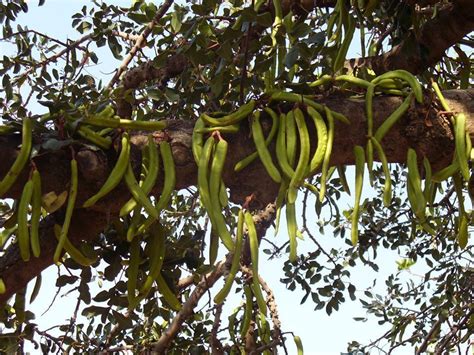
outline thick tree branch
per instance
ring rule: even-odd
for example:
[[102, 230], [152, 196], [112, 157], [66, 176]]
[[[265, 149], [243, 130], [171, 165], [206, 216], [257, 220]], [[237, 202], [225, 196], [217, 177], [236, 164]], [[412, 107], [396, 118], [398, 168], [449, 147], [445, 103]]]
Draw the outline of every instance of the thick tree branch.
[[468, 34], [474, 30], [474, 1], [470, 0], [459, 0], [452, 2], [452, 6], [440, 11], [437, 17], [426, 22], [419, 33], [411, 32], [409, 36], [401, 43], [393, 48], [388, 52], [380, 56], [357, 59], [350, 60], [348, 64], [352, 67], [357, 66], [366, 66], [371, 67], [377, 74], [396, 69], [404, 69], [414, 74], [419, 74], [442, 59], [447, 49], [459, 42]]
[[[382, 142], [389, 162], [400, 163], [406, 161], [406, 154], [409, 146], [416, 149], [420, 158], [427, 156], [435, 172], [451, 163], [454, 150], [452, 131], [447, 119], [438, 115], [430, 98], [425, 97], [426, 106], [414, 105], [389, 132]], [[223, 178], [231, 193], [230, 200], [241, 205], [249, 195], [255, 194], [251, 207], [255, 210], [264, 208], [275, 200], [279, 186], [271, 180], [258, 159], [238, 174], [233, 171], [234, 164], [255, 150], [247, 121], [242, 121], [240, 133], [225, 135], [230, 145]], [[52, 228], [55, 223], [63, 223], [55, 214], [45, 219], [41, 226], [42, 242], [41, 257], [32, 259], [27, 264], [21, 261], [16, 244], [12, 245], [0, 259], [0, 275], [7, 287], [7, 293], [0, 296], [0, 303], [5, 301], [52, 263], [52, 257], [56, 243]], [[335, 93], [327, 97], [317, 97], [318, 101], [326, 104], [332, 109], [346, 115], [352, 122], [350, 126], [337, 122], [335, 140], [331, 161], [333, 165], [354, 164], [353, 145], [366, 145], [366, 125], [364, 100], [349, 98]], [[74, 214], [69, 238], [77, 244], [80, 240], [91, 241], [107, 226], [110, 220], [117, 216], [120, 207], [131, 197], [124, 183], [88, 210], [77, 208]], [[197, 168], [192, 155], [191, 147], [192, 121], [172, 120], [166, 131], [154, 133], [155, 141], [168, 140], [171, 144], [177, 173], [176, 190], [195, 185]], [[80, 179], [77, 203], [78, 207], [102, 186], [115, 163], [116, 155], [113, 151], [106, 152], [93, 150], [76, 142], [77, 159], [79, 164]], [[68, 189], [70, 149], [57, 151], [41, 151], [33, 159], [42, 177], [42, 189], [44, 193], [54, 191], [58, 194]], [[453, 111], [464, 111], [469, 119], [467, 129], [474, 137], [474, 89], [468, 90], [453, 90], [444, 92]], [[20, 134], [0, 136], [0, 180], [6, 173], [17, 156]], [[401, 103], [401, 97], [376, 97], [374, 101], [375, 129]], [[147, 134], [136, 132], [132, 137], [132, 166], [139, 168], [141, 159], [139, 149], [147, 140]], [[4, 197], [19, 199], [30, 170], [27, 166], [20, 175], [17, 181]], [[308, 119], [308, 125], [312, 138], [312, 151], [316, 148], [316, 135], [312, 124]], [[163, 182], [161, 177], [152, 192], [159, 196]], [[270, 119], [262, 117], [262, 122], [266, 131], [271, 127]], [[35, 137], [35, 144], [42, 143], [42, 137]], [[88, 229], [84, 230], [84, 220], [88, 225]], [[274, 151], [272, 143], [269, 148]]]

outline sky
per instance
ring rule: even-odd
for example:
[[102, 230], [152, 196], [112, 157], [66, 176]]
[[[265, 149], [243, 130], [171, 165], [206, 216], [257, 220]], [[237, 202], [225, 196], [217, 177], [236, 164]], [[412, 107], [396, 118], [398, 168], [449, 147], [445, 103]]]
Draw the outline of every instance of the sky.
[[[362, 343], [375, 339], [388, 329], [379, 326], [373, 318], [364, 323], [354, 321], [352, 317], [362, 317], [366, 315], [359, 302], [347, 300], [341, 307], [339, 311], [327, 316], [324, 310], [314, 311], [314, 305], [310, 299], [303, 305], [299, 304], [304, 293], [297, 291], [293, 292], [285, 289], [284, 285], [279, 281], [283, 274], [282, 267], [286, 257], [266, 262], [264, 253], [260, 253], [260, 273], [274, 291], [284, 331], [292, 331], [301, 337], [306, 354], [316, 354], [327, 355], [345, 353], [348, 341], [357, 340]], [[31, 2], [29, 13], [20, 15], [18, 22], [62, 40], [79, 38], [81, 35], [72, 29], [70, 16], [81, 8], [85, 1], [74, 0], [47, 0], [44, 6], [37, 8], [37, 1]], [[53, 266], [43, 273], [43, 286], [39, 297], [30, 307], [38, 316], [37, 322], [42, 330], [67, 320], [75, 306], [75, 297], [61, 293], [52, 309], [40, 316], [48, 307], [54, 295], [57, 268]], [[396, 260], [401, 258], [395, 253], [384, 252], [379, 255], [380, 272], [375, 273], [367, 267], [351, 268], [352, 281], [358, 288], [357, 295], [361, 295], [365, 288], [371, 287], [374, 277], [380, 280], [375, 289], [383, 293], [385, 276], [397, 270]], [[107, 55], [98, 54], [101, 61], [100, 66], [87, 69], [91, 75], [104, 78], [104, 82], [108, 82], [114, 69], [121, 63], [111, 57], [106, 47], [101, 51]], [[343, 240], [331, 236], [331, 232], [328, 228], [323, 235], [317, 235], [318, 241], [326, 247], [343, 247]], [[311, 241], [299, 242], [299, 252], [311, 251], [315, 248]], [[341, 208], [347, 208], [352, 205], [352, 198], [348, 197], [340, 201]], [[408, 348], [399, 348], [393, 355], [413, 353]], [[296, 354], [296, 350], [290, 338], [287, 343], [290, 354]], [[227, 307], [232, 308], [238, 305], [239, 300], [228, 300]], [[275, 238], [281, 243], [286, 237], [284, 231]], [[357, 56], [358, 48], [352, 47], [349, 56]], [[115, 4], [128, 5], [130, 1], [114, 1]], [[348, 179], [353, 182], [353, 172], [349, 169]], [[283, 218], [280, 230], [285, 231], [286, 227]], [[271, 229], [268, 233], [269, 240], [274, 237]], [[354, 44], [358, 46], [359, 40], [356, 34]], [[316, 224], [316, 216], [312, 215], [312, 222]], [[38, 106], [39, 110], [44, 111], [44, 107]], [[311, 206], [315, 203], [311, 201], [307, 204]], [[299, 203], [299, 211], [301, 211], [301, 203]]]

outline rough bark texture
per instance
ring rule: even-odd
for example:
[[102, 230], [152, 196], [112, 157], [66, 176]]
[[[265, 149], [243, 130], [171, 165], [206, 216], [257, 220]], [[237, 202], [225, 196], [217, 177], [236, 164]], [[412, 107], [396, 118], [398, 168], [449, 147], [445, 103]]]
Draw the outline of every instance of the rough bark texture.
[[[408, 147], [416, 148], [419, 158], [426, 156], [436, 171], [448, 165], [452, 160], [454, 148], [452, 132], [449, 122], [444, 115], [439, 115], [432, 95], [426, 95], [424, 105], [413, 104], [408, 113], [398, 121], [382, 142], [389, 162], [405, 162]], [[112, 219], [116, 217], [121, 205], [131, 197], [123, 183], [87, 211], [79, 207], [85, 200], [96, 192], [104, 182], [114, 165], [117, 156], [114, 150], [107, 152], [92, 150], [76, 141], [75, 148], [79, 165], [80, 182], [77, 203], [78, 208], [74, 214], [69, 238], [76, 245], [82, 241], [92, 242]], [[271, 180], [258, 159], [238, 174], [232, 170], [235, 163], [255, 150], [247, 122], [244, 122], [238, 134], [224, 135], [229, 143], [229, 147], [224, 176], [225, 185], [230, 189], [232, 202], [243, 204], [246, 197], [253, 193], [255, 198], [251, 207], [260, 210], [275, 200], [279, 186]], [[21, 261], [16, 246], [9, 247], [0, 259], [0, 276], [7, 286], [7, 293], [0, 296], [0, 304], [6, 301], [15, 292], [23, 288], [31, 280], [52, 263], [52, 256], [56, 242], [52, 228], [55, 223], [62, 223], [62, 210], [44, 219], [41, 225], [42, 245], [41, 257], [25, 263]], [[336, 123], [335, 139], [331, 163], [337, 165], [354, 163], [353, 145], [366, 145], [366, 129], [364, 99], [354, 99], [336, 93], [318, 101], [326, 104], [332, 109], [346, 115], [352, 123], [348, 126], [340, 122]], [[155, 141], [168, 140], [171, 144], [177, 172], [176, 189], [195, 185], [197, 169], [191, 151], [192, 122], [181, 120], [172, 120], [166, 130], [154, 133]], [[33, 160], [41, 174], [43, 193], [54, 191], [58, 194], [68, 189], [70, 152], [68, 148], [54, 151], [41, 151]], [[455, 111], [463, 111], [468, 115], [468, 132], [474, 137], [474, 89], [445, 91], [450, 107]], [[0, 179], [5, 175], [18, 153], [19, 135], [0, 136]], [[374, 104], [375, 129], [402, 102], [400, 97], [375, 97]], [[140, 147], [146, 143], [147, 133], [135, 132], [132, 136], [132, 164], [138, 171], [140, 164]], [[29, 169], [25, 169], [6, 197], [18, 199], [28, 177]], [[308, 125], [315, 150], [317, 140], [313, 126], [308, 119]], [[160, 177], [152, 193], [156, 195], [160, 193], [163, 181]], [[271, 124], [269, 119], [263, 119], [264, 127], [268, 132]], [[41, 137], [35, 137], [35, 144], [41, 143]], [[271, 143], [270, 150], [275, 150]]]
[[[397, 69], [404, 69], [414, 74], [418, 74], [440, 61], [450, 47], [457, 43], [468, 34], [474, 30], [474, 1], [470, 0], [459, 0], [452, 2], [452, 6], [448, 6], [444, 9], [440, 11], [438, 16], [433, 19], [427, 21], [418, 32], [412, 31], [408, 37], [401, 43], [382, 55], [373, 57], [351, 59], [346, 63], [346, 67], [351, 68], [364, 66], [372, 68], [378, 74]], [[428, 5], [429, 1], [419, 2], [422, 5]], [[415, 3], [418, 1], [412, 1], [409, 3]]]

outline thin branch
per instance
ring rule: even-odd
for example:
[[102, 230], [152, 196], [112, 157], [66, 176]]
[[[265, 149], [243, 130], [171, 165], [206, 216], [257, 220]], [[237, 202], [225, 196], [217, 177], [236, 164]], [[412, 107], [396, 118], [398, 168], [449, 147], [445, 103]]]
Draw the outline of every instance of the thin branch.
[[118, 69], [109, 83], [107, 88], [112, 88], [119, 79], [121, 75], [125, 72], [129, 64], [139, 50], [145, 46], [147, 37], [151, 32], [160, 19], [164, 16], [169, 8], [172, 4], [174, 0], [165, 0], [157, 12], [155, 16], [152, 21], [148, 24], [142, 33], [137, 39], [134, 45]]
[[438, 319], [433, 325], [428, 333], [424, 339], [423, 342], [417, 350], [416, 353], [416, 355], [418, 355], [424, 352], [429, 344], [429, 342], [434, 333], [438, 330], [441, 325], [442, 321], [441, 318], [438, 318]]
[[0, 41], [4, 41], [12, 37], [18, 36], [19, 35], [28, 34], [32, 33], [42, 37], [51, 41], [59, 44], [65, 47], [68, 47], [68, 44], [59, 40], [42, 33], [35, 30], [22, 30], [24, 31], [20, 31], [12, 33], [2, 38], [0, 38]]
[[128, 33], [121, 31], [112, 31], [112, 33], [113, 35], [121, 38], [128, 41], [133, 41], [137, 42], [140, 38], [140, 35], [137, 35]]
[[[303, 228], [306, 233], [309, 237], [316, 245], [321, 252], [328, 258], [328, 260], [332, 262], [335, 267], [337, 264], [333, 257], [327, 252], [312, 234], [310, 230], [307, 225], [307, 219], [306, 208], [304, 208], [302, 217], [303, 219]], [[306, 206], [307, 204], [307, 198], [309, 193], [307, 189], [304, 195], [303, 205]]]
[[91, 40], [94, 35], [94, 33], [88, 33], [90, 34], [84, 36], [73, 42], [69, 44], [66, 44], [66, 48], [65, 48], [59, 52], [52, 56], [47, 58], [41, 62], [35, 64], [25, 72], [24, 73], [20, 75], [19, 79], [29, 75], [35, 69], [38, 67], [44, 67], [50, 63], [52, 62], [56, 62], [62, 56], [70, 51], [75, 48], [79, 48], [80, 44], [81, 44], [88, 40]]
[[181, 329], [181, 327], [185, 320], [189, 318], [194, 313], [194, 309], [203, 295], [214, 285], [217, 280], [223, 276], [225, 268], [225, 260], [223, 260], [218, 263], [213, 271], [203, 276], [198, 284], [184, 304], [183, 304], [181, 309], [172, 320], [168, 328], [163, 333], [157, 342], [149, 344], [153, 351], [160, 354], [165, 352], [174, 338]]
[[470, 319], [472, 314], [474, 313], [474, 310], [470, 310], [459, 323], [451, 327], [451, 331], [447, 334], [441, 342], [437, 344], [434, 354], [435, 355], [441, 355], [446, 350], [449, 343], [456, 333], [462, 329]]

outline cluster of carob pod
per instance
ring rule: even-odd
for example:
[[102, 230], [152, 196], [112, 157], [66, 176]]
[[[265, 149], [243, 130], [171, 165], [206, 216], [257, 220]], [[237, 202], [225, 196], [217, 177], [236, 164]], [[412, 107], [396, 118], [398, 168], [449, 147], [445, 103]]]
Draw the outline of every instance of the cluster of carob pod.
[[[236, 234], [229, 230], [222, 211], [228, 204], [227, 192], [222, 177], [227, 151], [227, 142], [222, 135], [238, 132], [241, 121], [248, 117], [256, 152], [235, 164], [234, 170], [238, 172], [256, 159], [260, 160], [271, 178], [281, 185], [277, 200], [277, 227], [281, 209], [285, 204], [289, 243], [289, 259], [296, 262], [298, 230], [295, 204], [299, 187], [306, 187], [317, 193], [320, 200], [324, 199], [327, 182], [334, 170], [329, 166], [335, 131], [335, 120], [351, 124], [345, 116], [313, 100], [311, 95], [274, 91], [257, 100], [251, 100], [232, 113], [202, 114], [196, 122], [192, 140], [193, 155], [198, 166], [198, 187], [201, 200], [212, 224], [210, 251], [211, 264], [215, 261], [219, 237], [224, 246], [233, 254], [231, 267], [223, 288], [215, 297], [216, 304], [222, 302], [229, 292], [239, 268], [244, 231], [248, 234], [254, 278], [246, 293], [250, 292], [255, 296], [261, 312], [266, 314], [266, 306], [258, 280], [258, 240], [251, 212], [243, 208], [239, 212]], [[133, 197], [120, 209], [120, 217], [127, 217], [127, 238], [131, 245], [128, 272], [128, 300], [132, 308], [147, 295], [155, 281], [160, 292], [171, 307], [176, 310], [180, 308], [180, 303], [160, 274], [164, 257], [166, 230], [159, 222], [160, 212], [168, 206], [175, 183], [175, 168], [169, 142], [161, 141], [158, 148], [151, 134], [142, 153], [142, 169], [139, 181], [135, 178], [130, 161], [130, 142], [127, 130], [160, 130], [166, 128], [166, 123], [125, 120], [114, 116], [114, 109], [109, 106], [97, 114], [87, 115], [80, 119], [70, 119], [79, 135], [102, 148], [110, 148], [111, 140], [107, 133], [119, 127], [122, 131], [119, 155], [115, 166], [101, 189], [84, 203], [82, 207], [89, 207], [108, 194], [124, 179]], [[322, 85], [358, 86], [364, 89], [368, 132], [367, 147], [355, 146], [355, 200], [352, 216], [352, 241], [355, 246], [358, 240], [358, 223], [365, 165], [372, 176], [374, 148], [382, 165], [385, 178], [383, 201], [388, 206], [392, 198], [390, 170], [381, 143], [383, 137], [410, 106], [414, 98], [421, 103], [423, 99], [422, 88], [414, 76], [403, 70], [388, 72], [369, 81], [347, 75], [333, 76], [323, 75], [309, 86], [314, 87]], [[2, 242], [15, 233], [23, 261], [29, 260], [31, 251], [36, 258], [40, 255], [38, 228], [41, 215], [58, 210], [67, 200], [64, 223], [54, 227], [58, 243], [53, 260], [58, 263], [64, 250], [80, 265], [91, 265], [97, 259], [86, 255], [69, 242], [67, 235], [76, 199], [78, 183], [77, 163], [72, 149], [70, 190], [59, 196], [41, 193], [41, 176], [33, 163], [30, 177], [16, 206], [15, 215], [4, 227]], [[429, 233], [435, 233], [435, 229], [426, 218], [427, 206], [433, 202], [437, 189], [436, 184], [453, 175], [460, 206], [458, 241], [463, 248], [467, 242], [468, 215], [463, 207], [462, 188], [463, 180], [469, 180], [470, 139], [466, 139], [464, 114], [460, 113], [453, 116], [456, 152], [452, 165], [432, 175], [428, 159], [423, 160], [425, 182], [423, 189], [415, 151], [409, 148], [407, 159], [408, 172], [407, 193], [413, 211], [421, 227]], [[18, 156], [7, 174], [0, 183], [0, 197], [4, 195], [30, 160], [32, 148], [32, 120], [25, 117], [22, 127], [22, 145]], [[401, 105], [374, 131], [373, 123], [372, 100], [377, 92], [406, 96]], [[142, 263], [141, 239], [136, 236], [147, 236], [148, 274], [138, 288], [139, 267]], [[163, 161], [164, 175], [162, 192], [155, 205], [148, 196], [157, 180], [160, 164], [160, 154]], [[312, 122], [317, 136], [317, 144], [312, 154], [307, 122]], [[260, 120], [264, 114], [272, 120], [271, 131], [265, 138]], [[318, 189], [304, 180], [321, 170], [320, 184]], [[445, 110], [450, 111], [435, 83], [434, 88]], [[268, 147], [274, 140], [276, 164]], [[0, 133], [11, 133], [12, 127], [0, 127]], [[5, 292], [5, 286], [0, 279], [0, 292]], [[279, 107], [288, 107], [289, 102], [293, 108], [284, 110]], [[338, 169], [340, 176], [344, 170]]]

